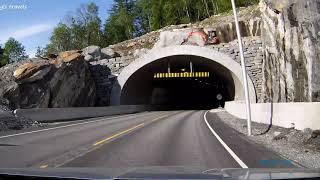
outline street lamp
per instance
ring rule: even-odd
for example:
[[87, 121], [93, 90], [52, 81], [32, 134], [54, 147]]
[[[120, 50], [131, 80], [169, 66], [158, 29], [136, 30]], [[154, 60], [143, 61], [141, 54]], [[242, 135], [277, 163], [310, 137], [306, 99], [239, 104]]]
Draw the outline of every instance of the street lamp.
[[246, 69], [242, 42], [238, 19], [236, 7], [235, 0], [231, 0], [233, 11], [235, 22], [237, 35], [239, 47], [240, 56], [241, 60], [242, 71], [243, 77], [243, 84], [245, 93], [246, 109], [247, 124], [248, 132], [248, 136], [250, 136], [252, 135], [251, 126], [251, 110], [249, 97], [248, 84], [247, 74]]

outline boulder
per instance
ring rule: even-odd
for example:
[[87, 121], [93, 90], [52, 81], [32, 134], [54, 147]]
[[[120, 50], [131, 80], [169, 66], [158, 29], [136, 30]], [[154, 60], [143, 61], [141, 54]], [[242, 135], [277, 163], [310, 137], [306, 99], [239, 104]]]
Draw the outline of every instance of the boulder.
[[13, 74], [17, 82], [21, 83], [24, 82], [33, 82], [41, 79], [50, 72], [51, 68], [51, 65], [48, 63], [27, 63], [23, 65], [22, 65], [15, 70]]
[[177, 30], [169, 31], [164, 31], [160, 33], [160, 36], [158, 41], [157, 42], [154, 46], [154, 48], [162, 48], [170, 46], [185, 45], [192, 45], [203, 46], [207, 43], [208, 39], [208, 35], [201, 29], [175, 29]]
[[84, 58], [85, 61], [89, 62], [94, 61], [94, 60], [93, 56], [89, 55], [86, 55]]
[[183, 44], [185, 44], [201, 46], [201, 47], [205, 46], [208, 41], [208, 35], [202, 30], [193, 30], [193, 31], [189, 33], [187, 38]]
[[51, 96], [49, 104], [49, 107], [59, 108], [62, 107], [71, 107], [90, 106], [94, 106], [95, 102], [95, 84], [90, 72], [88, 65], [84, 60], [79, 61], [73, 61], [70, 65], [64, 64], [56, 71], [48, 85], [51, 92]]
[[19, 85], [15, 82], [9, 82], [4, 86], [0, 88], [1, 90], [0, 97], [4, 98], [8, 100], [9, 100], [9, 105], [10, 109], [14, 109], [20, 106], [16, 106], [20, 100], [20, 94]]
[[187, 39], [188, 35], [191, 31], [191, 29], [187, 30], [171, 31], [164, 31], [160, 33], [160, 35], [159, 39], [154, 46], [154, 48], [164, 48], [164, 47], [180, 45], [185, 42], [185, 39]]
[[119, 57], [119, 56], [120, 55], [111, 48], [108, 47], [101, 49], [101, 53], [102, 57], [100, 58], [104, 59], [108, 59], [112, 58]]
[[67, 63], [72, 61], [83, 60], [83, 56], [81, 54], [82, 51], [79, 51], [74, 50], [70, 51], [67, 51], [60, 53], [58, 57], [58, 61]]
[[15, 63], [8, 65], [0, 69], [0, 75], [4, 77], [0, 81], [0, 97], [9, 100], [9, 106], [11, 109], [24, 108], [72, 107], [87, 106], [93, 106], [95, 102], [95, 84], [92, 77], [87, 63], [81, 53], [81, 51], [68, 51], [66, 52], [60, 53], [58, 58], [53, 60], [48, 60], [40, 59], [35, 61], [27, 60], [25, 64]]
[[81, 51], [83, 51], [82, 54], [84, 56], [90, 55], [92, 56], [94, 60], [99, 60], [101, 57], [101, 48], [98, 46], [90, 46], [85, 48]]
[[24, 109], [33, 108], [45, 108], [49, 107], [49, 103], [51, 94], [46, 81], [39, 81], [36, 83], [29, 83], [19, 84], [18, 90], [19, 98], [14, 101], [13, 102], [15, 107], [18, 108], [26, 108]]
[[4, 98], [1, 98], [0, 96], [0, 113], [6, 111], [10, 111], [11, 109], [10, 108], [10, 104], [9, 100], [8, 100]]

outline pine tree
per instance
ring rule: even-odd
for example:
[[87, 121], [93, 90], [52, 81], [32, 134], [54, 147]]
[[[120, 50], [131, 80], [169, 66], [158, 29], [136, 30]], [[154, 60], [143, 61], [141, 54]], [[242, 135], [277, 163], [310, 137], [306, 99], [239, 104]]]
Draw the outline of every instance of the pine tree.
[[37, 58], [42, 57], [44, 57], [46, 54], [46, 49], [44, 48], [40, 48], [42, 47], [38, 46], [36, 52], [35, 57], [39, 57]]
[[11, 63], [18, 62], [24, 60], [28, 58], [28, 56], [25, 51], [25, 47], [19, 42], [13, 38], [9, 38], [7, 42], [5, 43], [4, 48], [3, 55], [4, 61], [8, 62], [6, 63]]
[[104, 34], [105, 40], [108, 44], [112, 44], [126, 40], [135, 37], [136, 28], [135, 27], [135, 20], [134, 13], [135, 1], [131, 0], [115, 0], [111, 10], [110, 11], [110, 15], [106, 22], [104, 26]]

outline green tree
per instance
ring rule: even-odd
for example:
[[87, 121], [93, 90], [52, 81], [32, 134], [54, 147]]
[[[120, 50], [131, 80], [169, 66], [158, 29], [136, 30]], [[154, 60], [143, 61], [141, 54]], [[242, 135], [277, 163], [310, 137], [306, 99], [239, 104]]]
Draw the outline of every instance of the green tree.
[[35, 57], [42, 57], [46, 56], [46, 49], [39, 46], [38, 45], [36, 52]]
[[135, 17], [136, 27], [136, 36], [140, 36], [147, 33], [151, 31], [152, 24], [151, 26], [151, 24], [152, 12], [150, 8], [152, 3], [151, 2], [150, 0], [141, 0], [137, 1], [135, 6], [134, 7], [134, 12], [133, 16]]
[[80, 6], [81, 7], [77, 9], [75, 16], [73, 17], [74, 21], [72, 22], [72, 26], [71, 26], [75, 31], [74, 33], [81, 39], [77, 41], [82, 41], [81, 43], [83, 47], [91, 45], [99, 45], [101, 41], [101, 20], [98, 15], [99, 8], [98, 7], [95, 3], [90, 3], [88, 4], [84, 4]]
[[57, 27], [54, 28], [52, 35], [50, 39], [50, 43], [47, 46], [47, 54], [56, 54], [63, 51], [70, 50], [72, 46], [72, 42], [71, 31], [69, 27], [65, 24], [61, 23], [59, 23]]
[[7, 42], [6, 42], [4, 46], [4, 50], [3, 55], [5, 60], [7, 60], [7, 64], [8, 63], [18, 62], [24, 60], [28, 58], [28, 56], [25, 51], [25, 47], [19, 42], [13, 38], [9, 38]]
[[1, 67], [7, 64], [7, 61], [4, 57], [4, 50], [1, 46], [0, 44], [0, 67]]
[[135, 37], [137, 30], [136, 32], [135, 21], [135, 13], [134, 9], [135, 5], [135, 1], [131, 0], [114, 0], [114, 3], [111, 10], [110, 11], [110, 15], [106, 22], [104, 26], [104, 32], [105, 42], [108, 44], [112, 44], [126, 40]]
[[83, 4], [73, 13], [66, 17], [64, 21], [61, 22], [55, 27], [50, 39], [50, 41], [46, 48], [47, 50], [46, 54], [56, 54], [60, 52], [75, 49], [81, 49], [88, 46], [93, 45], [101, 45], [102, 41], [101, 21], [98, 15], [98, 9], [99, 9], [97, 5], [93, 3]]

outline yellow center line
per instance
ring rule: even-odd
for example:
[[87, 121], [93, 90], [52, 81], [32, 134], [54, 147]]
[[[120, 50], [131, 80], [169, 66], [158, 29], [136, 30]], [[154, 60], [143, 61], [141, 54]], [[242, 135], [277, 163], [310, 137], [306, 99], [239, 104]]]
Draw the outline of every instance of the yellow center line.
[[47, 168], [48, 166], [46, 163], [45, 165], [41, 165], [40, 168]]
[[142, 123], [138, 125], [126, 130], [119, 133], [113, 135], [107, 138], [97, 142], [92, 145], [95, 146], [96, 146], [108, 141], [113, 139], [117, 137], [133, 130], [138, 128], [139, 127], [143, 126], [145, 124], [143, 123]]
[[[133, 130], [145, 125], [145, 123], [142, 123], [138, 125], [131, 128], [118, 133], [111, 136], [107, 138], [100, 141], [94, 143], [93, 146], [96, 146], [101, 145], [101, 144], [111, 140], [120, 136], [131, 131], [133, 131]], [[155, 121], [159, 120], [165, 117], [169, 116], [170, 115], [165, 115], [160, 117], [159, 117], [152, 120], [151, 123]]]
[[165, 117], [168, 117], [170, 115], [165, 115], [160, 117], [159, 117], [152, 120], [151, 123], [155, 121], [159, 120]]
[[[145, 123], [141, 123], [141, 124], [135, 126], [131, 128], [118, 133], [111, 136], [107, 138], [97, 142], [92, 145], [95, 146], [101, 145], [101, 144], [116, 138], [124, 134], [132, 131], [136, 129], [145, 125]], [[161, 116], [157, 118], [153, 119], [150, 121], [148, 122], [152, 123], [158, 120], [162, 119], [171, 115], [173, 114], [167, 114], [162, 116]], [[45, 168], [47, 168], [50, 166], [46, 163], [45, 163], [42, 165], [38, 167], [43, 169]], [[94, 147], [96, 148], [92, 148], [95, 149], [99, 147]], [[59, 166], [55, 166], [58, 167], [62, 165], [57, 165]], [[174, 114], [176, 114], [175, 112]]]

